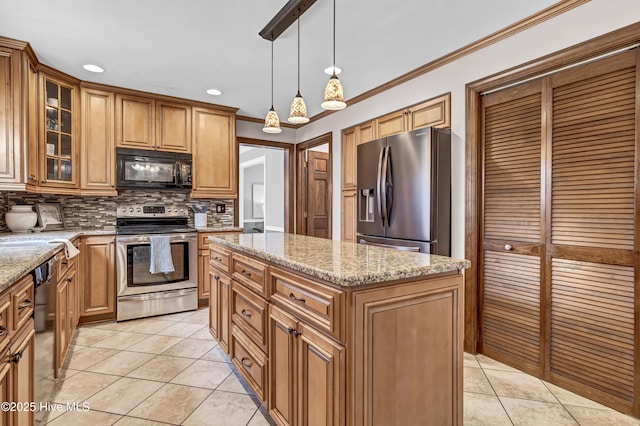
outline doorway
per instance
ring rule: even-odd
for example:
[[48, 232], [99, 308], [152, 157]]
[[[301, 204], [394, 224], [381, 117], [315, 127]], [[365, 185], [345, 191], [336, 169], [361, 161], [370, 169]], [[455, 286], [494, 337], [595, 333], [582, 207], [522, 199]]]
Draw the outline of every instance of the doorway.
[[238, 193], [238, 207], [235, 212], [238, 226], [243, 227], [246, 233], [277, 232], [293, 232], [293, 156], [294, 148], [293, 144], [260, 140], [247, 138], [238, 138], [239, 150], [238, 174], [239, 178]]
[[330, 133], [296, 145], [297, 175], [297, 188], [296, 233], [306, 235], [331, 239], [332, 235], [332, 137]]

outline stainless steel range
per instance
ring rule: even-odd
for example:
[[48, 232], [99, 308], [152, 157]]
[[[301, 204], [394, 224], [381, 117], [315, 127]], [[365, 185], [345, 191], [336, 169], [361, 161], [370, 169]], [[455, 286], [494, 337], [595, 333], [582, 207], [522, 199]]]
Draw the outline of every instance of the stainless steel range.
[[[187, 206], [131, 204], [117, 206], [116, 254], [117, 284], [117, 321], [192, 310], [197, 309], [197, 233], [195, 229], [188, 226], [188, 210]], [[157, 264], [169, 264], [171, 268], [156, 268]]]

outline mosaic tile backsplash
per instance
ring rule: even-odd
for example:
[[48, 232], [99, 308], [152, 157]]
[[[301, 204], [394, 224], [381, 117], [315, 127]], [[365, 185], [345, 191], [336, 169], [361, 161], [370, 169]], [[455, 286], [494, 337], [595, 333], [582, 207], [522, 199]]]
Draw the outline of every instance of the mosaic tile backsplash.
[[[8, 232], [4, 217], [11, 206], [18, 204], [25, 204], [34, 205], [38, 203], [60, 203], [63, 211], [66, 228], [95, 228], [114, 227], [116, 223], [116, 207], [120, 204], [149, 203], [185, 205], [189, 207], [198, 206], [207, 206], [207, 227], [224, 227], [233, 226], [234, 210], [234, 200], [202, 199], [188, 198], [186, 192], [170, 191], [150, 191], [122, 190], [117, 197], [73, 196], [38, 194], [34, 194], [23, 192], [3, 192], [0, 198], [0, 232]], [[225, 204], [225, 214], [216, 214], [215, 204]], [[189, 209], [189, 225], [193, 227], [193, 210]]]

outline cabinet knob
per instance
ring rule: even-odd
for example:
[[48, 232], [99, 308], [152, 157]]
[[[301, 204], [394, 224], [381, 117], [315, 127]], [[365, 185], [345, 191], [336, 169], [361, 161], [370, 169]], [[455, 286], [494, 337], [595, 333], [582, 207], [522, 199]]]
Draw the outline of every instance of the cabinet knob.
[[68, 280], [66, 281], [71, 282], [72, 280], [72, 278], [70, 277], [66, 279]]
[[220, 277], [218, 275], [214, 275], [213, 277], [216, 281], [219, 280]]
[[10, 355], [9, 361], [17, 364], [20, 360], [21, 359], [24, 352], [24, 349]]
[[37, 180], [35, 175], [31, 174], [30, 176], [29, 174], [29, 179], [32, 180]]
[[252, 364], [248, 358], [244, 357], [241, 360], [242, 365], [246, 367], [247, 368], [251, 368], [252, 366]]
[[43, 184], [47, 182], [47, 180], [42, 180], [41, 183]]
[[514, 250], [513, 249], [514, 247], [513, 246], [509, 244], [505, 244], [504, 249], [508, 251]]

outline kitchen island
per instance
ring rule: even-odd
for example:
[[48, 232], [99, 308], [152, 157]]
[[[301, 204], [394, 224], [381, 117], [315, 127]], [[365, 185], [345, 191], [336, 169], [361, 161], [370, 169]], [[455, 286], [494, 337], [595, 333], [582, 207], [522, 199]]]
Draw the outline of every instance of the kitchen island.
[[310, 424], [357, 425], [462, 424], [462, 386], [463, 270], [471, 265], [469, 261], [282, 233], [223, 235], [211, 237], [210, 271], [211, 275], [210, 330], [277, 423], [285, 425]]

